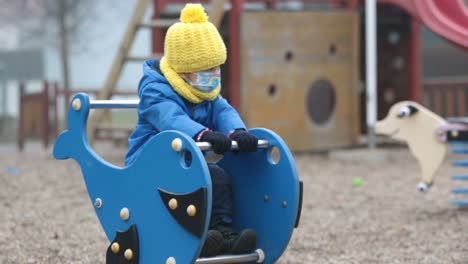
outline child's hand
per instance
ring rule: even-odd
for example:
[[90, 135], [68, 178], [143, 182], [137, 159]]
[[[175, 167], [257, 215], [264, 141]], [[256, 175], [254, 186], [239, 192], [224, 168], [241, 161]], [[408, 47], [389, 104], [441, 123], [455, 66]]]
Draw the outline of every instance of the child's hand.
[[220, 132], [212, 131], [204, 131], [199, 141], [204, 142], [209, 142], [212, 146], [213, 151], [217, 154], [223, 154], [231, 149], [232, 140], [227, 137], [227, 136]]
[[257, 151], [258, 143], [258, 138], [253, 134], [246, 131], [242, 129], [238, 129], [233, 132], [230, 136], [231, 139], [236, 141], [238, 145], [240, 151], [247, 152], [253, 152]]

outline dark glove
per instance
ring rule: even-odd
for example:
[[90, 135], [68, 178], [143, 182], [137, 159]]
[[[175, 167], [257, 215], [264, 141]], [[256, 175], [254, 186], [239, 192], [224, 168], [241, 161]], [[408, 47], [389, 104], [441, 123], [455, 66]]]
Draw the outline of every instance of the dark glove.
[[209, 142], [212, 146], [213, 151], [217, 154], [223, 154], [231, 149], [232, 140], [227, 137], [227, 136], [220, 132], [212, 131], [205, 131], [207, 132], [203, 132], [202, 136], [201, 136], [199, 141], [204, 142]]
[[237, 142], [240, 151], [247, 152], [253, 152], [257, 151], [258, 143], [258, 138], [253, 134], [246, 131], [242, 129], [238, 129], [233, 132], [230, 136], [231, 139]]

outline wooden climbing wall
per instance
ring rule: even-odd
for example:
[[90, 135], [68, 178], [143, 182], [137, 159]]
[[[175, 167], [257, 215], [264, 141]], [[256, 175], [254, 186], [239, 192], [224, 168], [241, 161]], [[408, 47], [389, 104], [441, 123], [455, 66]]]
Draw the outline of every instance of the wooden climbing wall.
[[350, 11], [271, 11], [269, 12], [246, 12], [242, 14], [241, 25], [241, 103], [240, 112], [249, 127], [264, 127], [274, 130], [284, 139], [293, 151], [319, 151], [356, 144], [359, 135], [358, 86], [358, 29], [359, 21], [357, 13]]

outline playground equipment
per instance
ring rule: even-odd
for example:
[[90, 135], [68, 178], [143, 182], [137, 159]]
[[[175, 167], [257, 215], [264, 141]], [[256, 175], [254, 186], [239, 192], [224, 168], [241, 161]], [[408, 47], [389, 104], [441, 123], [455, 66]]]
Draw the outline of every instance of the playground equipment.
[[[422, 171], [422, 181], [417, 185], [420, 191], [425, 192], [433, 184], [433, 180], [435, 173], [445, 158], [448, 148], [447, 143], [452, 145], [452, 152], [464, 154], [468, 153], [468, 120], [465, 118], [450, 118], [446, 120], [432, 112], [423, 106], [415, 102], [409, 101], [403, 101], [392, 106], [386, 118], [376, 123], [375, 129], [378, 134], [386, 135], [398, 140], [405, 141], [408, 145], [411, 152], [418, 161]], [[451, 193], [458, 194], [468, 194], [468, 188], [454, 188]], [[468, 166], [468, 160], [457, 160], [452, 163], [455, 166]], [[459, 206], [468, 206], [468, 200], [454, 200], [452, 203]], [[463, 180], [468, 180], [468, 176], [464, 175], [456, 175], [451, 178], [456, 181]]]
[[445, 78], [441, 80], [426, 80], [423, 87], [424, 91], [424, 95], [421, 99], [422, 104], [438, 115], [442, 117], [464, 116], [468, 115], [468, 106], [465, 101], [465, 99], [468, 95], [468, 79], [458, 78], [449, 79]]
[[[106, 81], [97, 98], [103, 100], [111, 99], [124, 64], [162, 56], [165, 32], [178, 19], [167, 12], [170, 6], [188, 2], [202, 2], [209, 12], [210, 20], [219, 28], [228, 48], [228, 62], [222, 66], [223, 82], [223, 94], [240, 113], [249, 127], [270, 127], [287, 140], [290, 148], [297, 151], [324, 149], [353, 145], [357, 142], [359, 134], [358, 86], [359, 16], [355, 9], [358, 1], [297, 1], [310, 4], [319, 2], [342, 9], [320, 10], [281, 11], [276, 9], [284, 1], [272, 0], [209, 0], [195, 1], [173, 0], [153, 0], [153, 16], [151, 21], [143, 21], [145, 12], [151, 4], [151, 0], [139, 0]], [[152, 55], [145, 57], [129, 55], [136, 32], [141, 29], [152, 29]], [[102, 125], [101, 118], [102, 112], [94, 112], [90, 117], [88, 134], [93, 143], [94, 128], [98, 124]], [[249, 10], [246, 6], [252, 3], [263, 6], [261, 12]], [[273, 117], [271, 109], [280, 108], [287, 109]]]
[[[465, 120], [461, 119], [449, 119], [445, 120], [424, 107], [414, 102], [406, 101], [397, 103], [390, 108], [386, 118], [376, 124], [376, 132], [407, 142], [412, 153], [418, 160], [422, 171], [422, 182], [417, 186], [421, 191], [425, 191], [431, 186], [435, 172], [442, 162], [447, 151], [447, 143], [454, 145], [465, 144], [466, 138], [460, 137], [467, 128]], [[412, 19], [411, 24], [410, 64], [409, 96], [410, 100], [420, 100], [419, 90], [420, 66], [419, 50], [420, 46], [420, 24], [423, 23], [433, 31], [448, 40], [464, 48], [468, 48], [468, 8], [463, 0], [446, 1], [442, 0], [429, 0], [425, 1], [411, 0], [379, 0], [379, 4], [392, 4], [400, 7], [411, 15]], [[458, 82], [444, 83], [425, 83], [426, 92], [424, 101], [439, 113], [448, 114], [456, 113], [464, 115], [466, 104], [464, 98], [466, 83]], [[460, 200], [452, 202], [457, 205], [468, 205], [468, 201]], [[468, 193], [465, 189], [453, 189], [453, 193]], [[455, 180], [464, 180], [468, 178], [461, 175], [452, 177]], [[455, 147], [452, 152], [459, 153], [464, 153], [462, 148]], [[466, 164], [462, 161], [455, 161], [454, 165]]]
[[468, 8], [466, 5], [464, 0], [455, 0], [451, 1], [441, 0], [427, 0], [423, 1], [415, 0], [377, 0], [381, 3], [389, 3], [397, 5], [408, 12], [413, 17], [420, 20], [433, 31], [450, 41], [456, 44], [466, 48], [468, 47]]
[[[71, 95], [59, 87], [58, 83], [44, 80], [41, 89], [34, 92], [28, 92], [28, 82], [19, 82], [20, 97], [19, 102], [19, 121], [17, 137], [17, 144], [18, 150], [22, 151], [29, 139], [35, 139], [39, 137], [45, 149], [49, 148], [50, 139], [56, 137], [59, 130], [58, 111], [57, 107], [59, 99], [64, 97], [69, 98]], [[118, 124], [115, 122], [111, 125], [102, 125], [98, 124], [93, 131], [95, 139], [104, 140], [111, 140], [115, 143], [127, 141], [128, 137], [133, 130], [133, 126], [128, 126], [124, 124]], [[123, 96], [134, 96], [135, 92], [129, 89], [124, 90], [122, 89], [115, 92], [114, 95]], [[98, 90], [82, 89], [74, 91], [82, 92], [96, 96]], [[112, 119], [112, 113], [108, 112], [104, 119], [108, 122]]]
[[[350, 0], [346, 1], [334, 0], [283, 1], [277, 0], [200, 0], [206, 7], [213, 22], [218, 25], [228, 47], [228, 61], [223, 68], [223, 94], [243, 116], [249, 126], [271, 127], [286, 139], [293, 150], [312, 150], [355, 145], [359, 134], [359, 124], [364, 117], [359, 117], [359, 101], [366, 102], [366, 96], [359, 97], [359, 64], [359, 8], [365, 1]], [[416, 101], [421, 99], [420, 61], [421, 27], [423, 23], [439, 35], [463, 47], [468, 47], [466, 6], [462, 0], [429, 0], [425, 1], [407, 0], [377, 0], [378, 5], [397, 5], [411, 16], [408, 25], [397, 34], [402, 40], [398, 49], [387, 49], [389, 58], [383, 56], [379, 66], [401, 65], [397, 79], [393, 70], [380, 67], [378, 76], [385, 84], [379, 83], [379, 94], [388, 94], [396, 98], [384, 104], [380, 103], [379, 113], [386, 113], [391, 104], [405, 98]], [[161, 57], [163, 49], [164, 35], [168, 27], [178, 19], [169, 12], [174, 5], [190, 2], [182, 0], [139, 0], [104, 84], [97, 99], [110, 99], [116, 89], [117, 81], [126, 63]], [[152, 54], [147, 56], [135, 56], [131, 54], [132, 44], [137, 32], [142, 29], [152, 31]], [[100, 112], [96, 112], [96, 117], [91, 116], [89, 122], [90, 142], [94, 137], [94, 127], [104, 128]], [[289, 10], [285, 20], [279, 5], [292, 1], [305, 8], [295, 11]], [[269, 60], [268, 74], [257, 74], [250, 69], [261, 71], [266, 64], [259, 66], [259, 58]], [[271, 117], [270, 112], [289, 103], [289, 108], [280, 116]], [[247, 5], [253, 3], [262, 6], [262, 10], [249, 11]], [[145, 13], [152, 6], [152, 20], [144, 21]], [[257, 111], [252, 111], [252, 105], [257, 105], [262, 102]], [[395, 33], [394, 27], [390, 25], [388, 34]], [[321, 8], [306, 8], [316, 3]], [[262, 25], [261, 31], [256, 27], [252, 23]], [[384, 45], [378, 56], [385, 54]], [[248, 40], [253, 34], [255, 41]], [[323, 140], [326, 134], [330, 140]], [[386, 63], [392, 59], [396, 63]]]
[[[170, 26], [179, 20], [171, 18], [161, 18], [162, 11], [167, 4], [177, 2], [191, 2], [189, 1], [150, 0], [138, 0], [131, 18], [129, 22], [121, 43], [106, 79], [104, 85], [97, 95], [97, 99], [110, 99], [115, 92], [117, 83], [125, 64], [131, 62], [136, 62], [140, 63], [146, 59], [162, 57], [162, 46], [165, 32]], [[149, 56], [134, 56], [130, 54], [133, 43], [137, 33], [140, 29], [151, 29], [160, 47]], [[105, 113], [106, 112], [102, 111], [96, 113], [90, 117], [88, 132], [90, 136], [90, 141], [93, 142], [95, 138], [96, 130], [117, 130], [117, 129], [108, 123], [102, 123]], [[211, 21], [218, 28], [224, 13], [224, 5], [228, 0], [217, 0], [212, 1], [210, 13]], [[152, 20], [148, 21], [144, 21], [145, 14], [150, 6], [151, 2], [153, 2], [154, 11]], [[120, 127], [118, 130], [127, 131], [134, 127]], [[204, 2], [211, 2], [206, 0]]]
[[427, 0], [423, 1], [415, 0], [378, 0], [378, 5], [391, 4], [399, 7], [411, 16], [410, 27], [409, 45], [408, 49], [409, 53], [408, 60], [408, 94], [407, 99], [414, 101], [421, 101], [421, 78], [420, 74], [421, 70], [421, 28], [422, 24], [426, 25], [429, 29], [445, 39], [463, 48], [468, 48], [468, 8], [463, 0], [455, 0], [451, 1], [439, 0]]
[[[294, 228], [298, 226], [300, 216], [302, 199], [302, 184], [299, 180], [292, 155], [283, 140], [273, 132], [265, 129], [255, 129], [249, 130], [260, 138], [257, 153], [227, 153], [217, 162], [233, 177], [234, 207], [234, 228], [251, 228], [257, 231], [257, 250], [250, 254], [221, 256], [197, 259], [205, 238], [211, 213], [211, 203], [212, 187], [207, 164], [202, 151], [210, 150], [210, 144], [205, 142], [196, 142], [191, 138], [177, 131], [165, 131], [155, 136], [144, 146], [138, 159], [131, 165], [121, 168], [107, 162], [97, 155], [89, 144], [86, 132], [87, 119], [91, 109], [106, 108], [136, 108], [139, 101], [117, 101], [99, 100], [91, 101], [86, 94], [80, 93], [73, 97], [68, 114], [68, 129], [60, 134], [54, 146], [54, 158], [59, 159], [73, 158], [79, 163], [85, 180], [89, 195], [102, 226], [110, 242], [107, 252], [107, 263], [165, 263], [170, 264], [183, 263], [274, 263], [286, 248]], [[280, 155], [280, 160], [273, 159], [272, 152], [276, 149]], [[191, 154], [192, 158], [190, 162], [185, 157]], [[233, 149], [237, 149], [237, 144], [233, 141]]]
[[[358, 59], [359, 55], [359, 17], [357, 12], [344, 9], [329, 11], [306, 10], [294, 11], [244, 12], [241, 21], [240, 44], [241, 56], [240, 113], [248, 126], [272, 127], [279, 134], [287, 140], [290, 147], [295, 151], [323, 150], [355, 145], [360, 134], [359, 125]], [[285, 109], [277, 112], [276, 109]]]
[[40, 137], [45, 148], [49, 147], [49, 141], [51, 137], [56, 137], [57, 133], [58, 118], [57, 117], [57, 103], [56, 99], [58, 92], [58, 84], [46, 81], [43, 81], [43, 88], [38, 92], [30, 93], [26, 92], [26, 82], [20, 82], [19, 86], [20, 94], [19, 121], [17, 137], [17, 146], [20, 151], [24, 150], [24, 145], [27, 139]]

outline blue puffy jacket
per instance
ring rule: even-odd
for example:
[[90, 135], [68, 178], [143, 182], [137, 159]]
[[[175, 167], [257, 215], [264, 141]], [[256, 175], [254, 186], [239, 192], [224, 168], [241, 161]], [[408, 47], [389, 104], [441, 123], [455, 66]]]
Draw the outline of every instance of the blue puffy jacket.
[[125, 157], [125, 164], [130, 164], [135, 160], [141, 148], [149, 139], [157, 134], [161, 131], [170, 130], [177, 130], [185, 133], [189, 136], [193, 138], [206, 127], [227, 134], [234, 129], [245, 128], [245, 125], [236, 110], [223, 98], [219, 95], [214, 101], [204, 101], [198, 104], [193, 104], [177, 94], [166, 79], [159, 69], [159, 60], [146, 60], [143, 65], [143, 76], [139, 83], [138, 92], [140, 100], [138, 108], [138, 122], [135, 129], [128, 139], [128, 151]]

